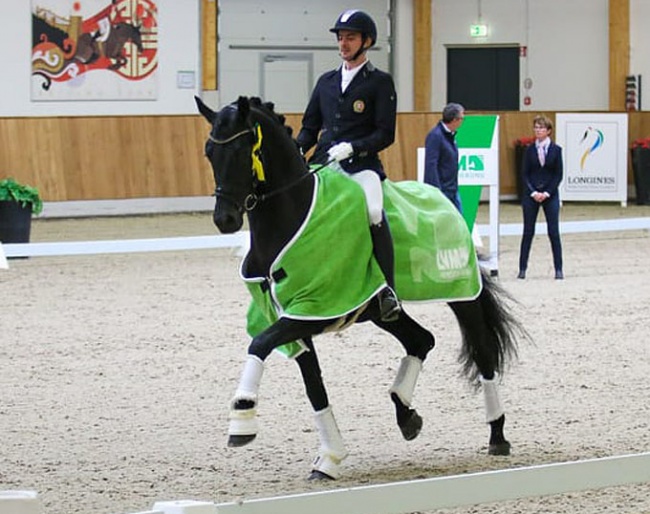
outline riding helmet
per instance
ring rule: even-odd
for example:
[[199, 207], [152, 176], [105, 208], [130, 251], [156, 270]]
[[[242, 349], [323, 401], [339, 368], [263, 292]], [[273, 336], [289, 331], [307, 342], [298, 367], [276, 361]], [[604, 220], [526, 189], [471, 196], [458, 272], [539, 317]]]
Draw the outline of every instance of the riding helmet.
[[330, 32], [336, 33], [340, 30], [347, 30], [361, 33], [363, 38], [370, 38], [372, 42], [371, 46], [375, 45], [377, 38], [377, 30], [376, 25], [372, 18], [366, 13], [362, 11], [354, 9], [345, 11], [339, 15], [334, 26], [330, 30]]

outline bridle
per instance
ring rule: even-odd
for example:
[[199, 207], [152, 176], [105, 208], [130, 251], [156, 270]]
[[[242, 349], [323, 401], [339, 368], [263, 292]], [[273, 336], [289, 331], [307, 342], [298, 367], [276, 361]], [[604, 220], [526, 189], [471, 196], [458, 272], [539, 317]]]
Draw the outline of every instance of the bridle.
[[[248, 135], [252, 135], [256, 138], [251, 151], [252, 163], [252, 171], [258, 182], [265, 182], [265, 176], [261, 153], [262, 134], [260, 125], [256, 124], [234, 134], [224, 139], [217, 139], [210, 133], [207, 138], [216, 145], [226, 145], [235, 141], [241, 137]], [[259, 198], [255, 192], [248, 194], [244, 200], [243, 205], [231, 194], [223, 190], [221, 186], [217, 185], [215, 189], [214, 195], [217, 199], [221, 198], [225, 199], [234, 205], [240, 213], [253, 210], [257, 205]]]
[[256, 180], [253, 191], [247, 195], [242, 205], [230, 194], [218, 185], [215, 189], [214, 196], [218, 199], [222, 198], [228, 201], [234, 205], [240, 213], [252, 211], [257, 205], [293, 187], [306, 178], [316, 173], [326, 166], [334, 162], [331, 160], [324, 164], [308, 171], [308, 172], [292, 182], [267, 193], [259, 194], [255, 191], [257, 184], [265, 182], [266, 178], [264, 169], [262, 151], [261, 147], [262, 143], [262, 132], [260, 124], [256, 124], [238, 132], [224, 139], [217, 139], [210, 133], [207, 138], [216, 145], [226, 145], [231, 143], [242, 137], [250, 134], [254, 136], [255, 140], [251, 150], [252, 166], [252, 173]]

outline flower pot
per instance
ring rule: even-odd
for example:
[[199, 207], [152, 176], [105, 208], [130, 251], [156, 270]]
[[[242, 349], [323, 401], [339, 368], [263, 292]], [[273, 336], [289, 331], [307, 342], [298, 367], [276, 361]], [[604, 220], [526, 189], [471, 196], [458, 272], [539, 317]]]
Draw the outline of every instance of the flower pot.
[[632, 164], [636, 194], [636, 205], [650, 205], [650, 148], [637, 147], [632, 149]]
[[27, 204], [23, 207], [19, 202], [11, 201], [0, 201], [0, 242], [5, 244], [16, 243], [28, 243], [30, 238], [32, 213], [32, 204]]

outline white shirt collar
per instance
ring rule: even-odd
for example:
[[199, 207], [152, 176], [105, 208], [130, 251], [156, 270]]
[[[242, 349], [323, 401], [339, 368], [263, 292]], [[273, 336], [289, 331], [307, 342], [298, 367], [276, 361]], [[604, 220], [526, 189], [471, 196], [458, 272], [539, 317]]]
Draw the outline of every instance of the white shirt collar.
[[341, 89], [344, 93], [347, 88], [356, 75], [369, 61], [366, 59], [363, 63], [356, 67], [350, 70], [345, 67], [345, 63], [341, 65]]

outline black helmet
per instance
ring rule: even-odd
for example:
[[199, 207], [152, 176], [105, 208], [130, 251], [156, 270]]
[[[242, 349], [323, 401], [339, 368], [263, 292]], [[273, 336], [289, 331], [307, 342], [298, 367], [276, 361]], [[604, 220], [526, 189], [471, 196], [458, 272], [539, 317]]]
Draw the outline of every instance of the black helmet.
[[340, 30], [347, 30], [361, 33], [364, 38], [369, 37], [372, 41], [371, 47], [376, 43], [377, 37], [377, 30], [376, 25], [372, 18], [367, 13], [354, 9], [345, 11], [339, 15], [334, 26], [330, 30], [330, 32], [336, 33]]

